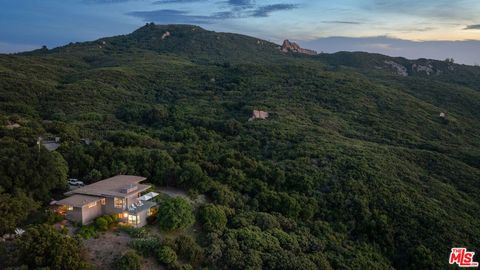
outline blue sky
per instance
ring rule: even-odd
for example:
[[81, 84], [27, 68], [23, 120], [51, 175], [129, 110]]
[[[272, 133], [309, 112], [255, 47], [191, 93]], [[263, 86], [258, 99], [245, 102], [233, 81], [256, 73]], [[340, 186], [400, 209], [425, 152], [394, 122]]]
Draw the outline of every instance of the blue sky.
[[0, 52], [15, 52], [33, 49], [45, 45], [53, 47], [72, 42], [91, 40], [106, 36], [128, 33], [150, 21], [158, 23], [181, 23], [196, 24], [210, 30], [241, 33], [255, 36], [276, 42], [288, 38], [319, 51], [331, 52], [344, 49], [378, 52], [415, 58], [425, 55], [432, 58], [444, 58], [457, 55], [461, 49], [463, 55], [458, 55], [459, 61], [471, 64], [480, 62], [480, 58], [478, 59], [468, 57], [469, 53], [479, 55], [480, 43], [470, 40], [480, 40], [480, 1], [476, 0], [321, 0], [188, 0], [0, 0]]

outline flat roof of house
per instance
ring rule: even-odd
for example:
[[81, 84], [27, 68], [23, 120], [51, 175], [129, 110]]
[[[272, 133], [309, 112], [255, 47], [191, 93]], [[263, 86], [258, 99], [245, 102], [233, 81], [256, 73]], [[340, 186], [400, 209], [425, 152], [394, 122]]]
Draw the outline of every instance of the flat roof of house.
[[55, 204], [60, 205], [67, 205], [75, 207], [81, 207], [90, 203], [96, 202], [102, 199], [101, 197], [84, 195], [78, 194], [76, 194], [56, 202]]
[[145, 211], [157, 205], [157, 203], [149, 201], [143, 201], [141, 206], [136, 206], [136, 208], [132, 209], [128, 209], [128, 213], [131, 214], [137, 214], [143, 211]]
[[[138, 184], [143, 181], [147, 178], [139, 176], [123, 175], [118, 175], [113, 177], [105, 179], [83, 187], [65, 193], [66, 195], [79, 194], [90, 195], [95, 196], [106, 197], [125, 197], [135, 192], [136, 193], [144, 191], [151, 187], [150, 185]], [[131, 188], [135, 186], [137, 188], [128, 193], [122, 192], [125, 189]]]

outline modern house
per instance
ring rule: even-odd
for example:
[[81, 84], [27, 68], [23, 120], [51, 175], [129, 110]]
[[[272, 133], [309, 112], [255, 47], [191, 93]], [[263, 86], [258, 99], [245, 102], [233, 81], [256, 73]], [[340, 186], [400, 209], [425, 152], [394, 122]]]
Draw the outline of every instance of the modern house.
[[123, 175], [119, 175], [96, 182], [70, 191], [64, 194], [70, 196], [55, 203], [60, 205], [65, 214], [66, 218], [71, 221], [80, 223], [83, 225], [92, 222], [94, 219], [103, 215], [109, 215], [116, 214], [121, 221], [136, 227], [141, 227], [147, 224], [147, 217], [155, 213], [157, 204], [150, 200], [159, 194], [154, 192], [145, 193], [152, 186], [139, 183], [145, 181], [146, 177]]

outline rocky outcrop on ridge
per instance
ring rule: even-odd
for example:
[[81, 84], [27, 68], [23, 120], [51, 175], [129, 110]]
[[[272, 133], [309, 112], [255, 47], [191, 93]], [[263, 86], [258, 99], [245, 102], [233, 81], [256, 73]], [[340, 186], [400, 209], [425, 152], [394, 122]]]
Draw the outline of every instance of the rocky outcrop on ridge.
[[282, 45], [281, 47], [281, 51], [286, 52], [290, 52], [306, 54], [311, 55], [317, 55], [317, 51], [301, 48], [297, 43], [293, 42], [288, 41], [290, 40], [285, 40]]

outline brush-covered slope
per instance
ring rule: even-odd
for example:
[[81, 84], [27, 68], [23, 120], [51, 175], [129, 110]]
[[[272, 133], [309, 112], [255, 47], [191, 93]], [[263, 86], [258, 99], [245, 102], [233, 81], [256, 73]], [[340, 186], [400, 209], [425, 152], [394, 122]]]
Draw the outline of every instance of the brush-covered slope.
[[270, 62], [275, 59], [279, 61], [283, 59], [280, 50], [280, 46], [264, 40], [243, 35], [227, 33], [220, 33], [209, 31], [197, 26], [189, 25], [161, 25], [147, 24], [130, 34], [107, 38], [103, 38], [93, 42], [77, 43], [54, 49], [50, 51], [40, 50], [35, 51], [34, 54], [40, 55], [44, 53], [51, 54], [59, 54], [66, 53], [70, 55], [85, 56], [87, 57], [102, 56], [106, 57], [113, 54], [131, 53], [146, 50], [158, 53], [180, 55], [186, 57], [195, 62], [213, 63], [234, 62]]
[[[213, 203], [223, 206], [228, 218], [227, 228], [211, 233], [204, 228], [197, 240], [205, 254], [195, 265], [223, 269], [414, 269], [446, 269], [450, 247], [464, 246], [474, 249], [480, 245], [480, 198], [480, 112], [479, 68], [432, 60], [410, 60], [363, 53], [343, 53], [313, 56], [282, 53], [275, 44], [245, 36], [207, 31], [195, 26], [176, 25], [160, 26], [149, 24], [130, 34], [17, 55], [0, 55], [0, 115], [4, 128], [0, 129], [3, 144], [13, 148], [11, 141], [33, 148], [38, 135], [60, 136], [64, 142], [58, 151], [68, 163], [69, 176], [91, 181], [121, 173], [144, 175], [156, 184], [182, 187], [193, 193], [205, 193]], [[263, 121], [248, 121], [254, 108], [270, 112], [270, 117]], [[29, 188], [2, 181], [0, 185], [8, 192]], [[4, 168], [15, 161], [4, 157], [1, 162]], [[94, 139], [94, 144], [83, 145], [80, 138]], [[404, 67], [406, 74], [400, 73], [393, 62]], [[8, 176], [15, 173], [14, 168], [0, 173]], [[6, 128], [13, 123], [21, 124], [19, 128]], [[434, 72], [424, 72], [429, 65]]]

